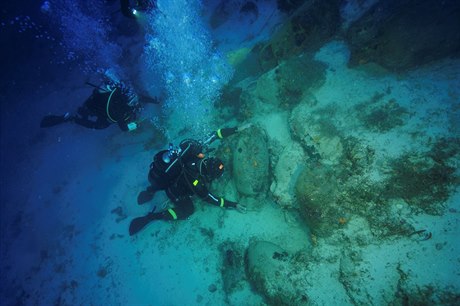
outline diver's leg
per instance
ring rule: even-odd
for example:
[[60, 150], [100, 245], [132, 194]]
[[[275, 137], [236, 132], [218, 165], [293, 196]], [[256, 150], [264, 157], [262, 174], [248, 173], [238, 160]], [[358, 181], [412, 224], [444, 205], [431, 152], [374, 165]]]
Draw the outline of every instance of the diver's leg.
[[88, 118], [90, 116], [90, 112], [86, 104], [85, 102], [85, 104], [77, 109], [77, 113], [80, 117], [84, 118]]
[[145, 227], [146, 225], [155, 220], [183, 220], [190, 216], [194, 211], [194, 207], [191, 198], [187, 196], [175, 201], [175, 207], [161, 212], [155, 213], [155, 207], [153, 211], [144, 216], [133, 219], [130, 224], [129, 231], [130, 236], [134, 235]]
[[73, 118], [73, 122], [84, 127], [92, 129], [96, 129], [97, 127], [97, 123], [94, 121], [92, 121], [87, 118], [79, 117], [77, 116]]
[[148, 175], [148, 180], [151, 185], [150, 186], [146, 188], [146, 190], [140, 192], [137, 199], [138, 204], [141, 205], [153, 199], [154, 193], [160, 190], [165, 190], [168, 186], [168, 180], [161, 175], [160, 175], [156, 173], [157, 170], [153, 162], [150, 166], [150, 169]]
[[88, 102], [86, 101], [83, 106], [79, 107], [77, 111], [77, 116], [72, 117], [72, 121], [81, 126], [92, 129], [96, 128], [96, 122], [89, 119], [90, 115], [91, 117], [91, 112], [88, 107]]
[[98, 117], [96, 121], [96, 124], [95, 129], [104, 129], [110, 126], [111, 125], [110, 122], [108, 122], [105, 118], [99, 117]]
[[175, 207], [162, 212], [157, 214], [156, 218], [163, 220], [184, 220], [188, 218], [189, 216], [193, 214], [194, 210], [194, 206], [192, 201], [190, 197], [186, 196], [181, 198], [173, 200]]

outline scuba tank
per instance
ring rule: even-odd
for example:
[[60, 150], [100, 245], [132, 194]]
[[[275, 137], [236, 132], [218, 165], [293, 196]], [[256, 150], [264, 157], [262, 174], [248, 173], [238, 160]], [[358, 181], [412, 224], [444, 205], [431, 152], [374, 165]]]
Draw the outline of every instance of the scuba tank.
[[153, 161], [150, 167], [151, 169], [150, 174], [149, 172], [149, 177], [152, 176], [156, 178], [164, 178], [167, 180], [172, 179], [176, 177], [177, 173], [180, 173], [180, 167], [175, 166], [179, 157], [182, 151], [179, 147], [174, 147], [172, 143], [170, 143], [168, 149], [169, 150], [164, 150], [160, 151], [154, 156]]
[[177, 147], [170, 143], [168, 149], [160, 151], [154, 156], [153, 161], [150, 166], [149, 180], [162, 180], [166, 183], [176, 179], [181, 173], [185, 164], [194, 159], [205, 157], [202, 153], [207, 144], [200, 141], [189, 139], [184, 139]]
[[175, 149], [172, 143], [169, 143], [169, 145], [168, 150], [162, 151], [164, 152], [162, 155], [162, 159], [164, 163], [168, 164], [170, 163], [172, 159], [177, 157], [181, 151], [181, 149], [176, 147]]

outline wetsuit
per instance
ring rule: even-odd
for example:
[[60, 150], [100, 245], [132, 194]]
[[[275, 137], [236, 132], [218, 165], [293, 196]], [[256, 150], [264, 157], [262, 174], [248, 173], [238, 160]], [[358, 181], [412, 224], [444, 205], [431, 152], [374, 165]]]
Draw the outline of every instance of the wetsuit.
[[[161, 162], [160, 157], [168, 151], [162, 151], [155, 155], [154, 160], [151, 165], [148, 178], [151, 185], [147, 189], [153, 199], [154, 192], [161, 190], [165, 190], [167, 197], [174, 203], [174, 207], [162, 212], [149, 214], [152, 220], [160, 219], [163, 220], [183, 220], [190, 216], [194, 211], [194, 206], [191, 197], [196, 194], [203, 200], [213, 205], [228, 208], [236, 208], [236, 203], [214, 195], [207, 188], [208, 181], [206, 176], [201, 173], [200, 167], [203, 160], [201, 153], [202, 147], [197, 141], [190, 140], [181, 142], [181, 149], [183, 153], [172, 166], [173, 161], [167, 164]], [[207, 143], [211, 143], [217, 139], [222, 139], [235, 133], [238, 128], [224, 128], [212, 133]]]
[[[78, 115], [72, 119], [75, 123], [88, 128], [97, 129], [105, 129], [114, 123], [118, 124], [121, 130], [128, 131], [128, 124], [134, 121], [136, 116], [136, 111], [135, 107], [129, 105], [130, 99], [129, 95], [125, 93], [123, 89], [119, 87], [115, 87], [105, 92], [101, 92], [96, 88], [93, 93], [77, 111]], [[91, 120], [90, 117], [96, 117], [96, 120]]]

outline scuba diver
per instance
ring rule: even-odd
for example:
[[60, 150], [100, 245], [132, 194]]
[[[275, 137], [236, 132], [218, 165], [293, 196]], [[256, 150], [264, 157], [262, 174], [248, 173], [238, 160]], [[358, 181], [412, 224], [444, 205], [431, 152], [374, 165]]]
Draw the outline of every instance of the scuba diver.
[[62, 115], [49, 115], [42, 118], [40, 127], [45, 128], [55, 126], [67, 122], [72, 122], [87, 128], [96, 129], [105, 129], [116, 122], [122, 131], [130, 131], [135, 130], [139, 124], [135, 121], [137, 116], [141, 109], [141, 103], [159, 103], [159, 99], [136, 95], [131, 88], [127, 87], [123, 83], [119, 82], [109, 82], [106, 86], [101, 87], [88, 83], [86, 84], [96, 87], [91, 95], [77, 111], [76, 116], [69, 113]]
[[210, 204], [224, 208], [236, 209], [241, 212], [246, 212], [246, 207], [235, 202], [214, 195], [210, 193], [207, 186], [214, 180], [220, 177], [224, 171], [224, 166], [221, 160], [214, 157], [206, 158], [203, 153], [209, 144], [218, 139], [222, 139], [252, 126], [249, 124], [236, 128], [228, 128], [220, 129], [210, 134], [207, 140], [202, 142], [189, 139], [183, 140], [178, 147], [174, 147], [171, 143], [168, 150], [162, 150], [155, 155], [151, 164], [148, 176], [150, 186], [139, 194], [137, 200], [139, 205], [145, 204], [154, 198], [154, 194], [158, 191], [163, 190], [169, 199], [174, 205], [174, 207], [160, 212], [155, 212], [156, 207], [145, 216], [136, 218], [131, 221], [129, 229], [129, 233], [131, 236], [137, 233], [149, 223], [155, 220], [183, 220], [189, 217], [194, 211], [194, 207], [191, 197], [196, 195]]
[[150, 9], [152, 9], [156, 7], [156, 0], [148, 0], [136, 1], [124, 0], [120, 0], [120, 5], [122, 14], [126, 17], [131, 18], [135, 18], [136, 12], [139, 11], [146, 11]]

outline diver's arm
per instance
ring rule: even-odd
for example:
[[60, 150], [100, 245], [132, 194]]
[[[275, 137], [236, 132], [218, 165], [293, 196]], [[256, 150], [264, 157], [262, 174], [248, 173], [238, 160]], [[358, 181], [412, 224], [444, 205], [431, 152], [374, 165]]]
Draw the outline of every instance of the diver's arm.
[[217, 137], [220, 139], [222, 139], [230, 136], [238, 132], [238, 127], [235, 127], [231, 128], [225, 128], [219, 129], [215, 132]]
[[214, 195], [210, 192], [209, 191], [205, 184], [202, 183], [197, 181], [196, 179], [193, 183], [194, 187], [193, 188], [194, 193], [200, 197], [203, 200], [212, 205], [221, 207], [226, 208], [235, 208], [237, 207], [237, 203]]
[[206, 196], [203, 198], [202, 199], [210, 204], [224, 208], [235, 208], [237, 207], [237, 203], [229, 200], [227, 200], [221, 197], [217, 197], [211, 193], [209, 191]]
[[206, 144], [210, 144], [216, 140], [219, 139], [223, 139], [228, 137], [234, 134], [250, 127], [251, 126], [250, 122], [249, 124], [245, 124], [239, 127], [225, 128], [219, 129], [216, 131], [211, 133], [209, 137], [205, 142]]

